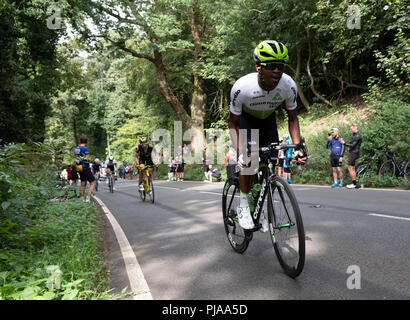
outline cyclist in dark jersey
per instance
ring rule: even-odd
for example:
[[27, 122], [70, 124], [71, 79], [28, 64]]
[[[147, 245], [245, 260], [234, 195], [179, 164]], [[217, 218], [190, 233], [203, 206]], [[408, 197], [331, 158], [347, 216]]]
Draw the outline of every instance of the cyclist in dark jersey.
[[92, 165], [92, 170], [94, 175], [97, 174], [97, 178], [100, 179], [100, 170], [101, 172], [102, 165], [99, 159], [97, 157], [94, 161], [94, 163]]
[[[146, 137], [142, 137], [141, 139], [140, 137], [139, 145], [136, 146], [136, 164], [137, 166], [141, 164], [143, 164], [147, 166], [154, 166], [154, 164], [152, 158], [153, 145], [150, 143]], [[143, 191], [144, 188], [142, 184], [143, 180], [143, 171], [141, 168], [137, 168], [139, 169], [139, 189]], [[152, 174], [152, 167], [150, 170], [150, 174]]]

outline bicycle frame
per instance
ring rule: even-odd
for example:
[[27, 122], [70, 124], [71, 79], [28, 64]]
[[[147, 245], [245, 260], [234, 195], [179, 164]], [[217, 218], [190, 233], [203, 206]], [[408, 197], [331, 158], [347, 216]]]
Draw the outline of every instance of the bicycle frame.
[[149, 179], [152, 179], [152, 175], [150, 173], [150, 169], [154, 169], [153, 168], [152, 166], [139, 166], [140, 169], [142, 169], [143, 175], [144, 187], [144, 191], [147, 193], [149, 190]]
[[395, 157], [395, 153], [387, 152], [383, 152], [383, 153], [387, 159], [392, 161], [394, 166], [397, 171], [396, 175], [402, 177], [405, 175], [405, 171], [404, 170], [407, 162], [406, 161], [402, 161], [398, 162]]
[[[271, 182], [276, 175], [275, 170], [276, 163], [279, 159], [276, 157], [270, 157], [269, 155], [267, 162], [261, 161], [259, 167], [257, 175], [259, 176], [259, 173], [262, 173], [261, 190], [258, 199], [256, 203], [255, 209], [252, 215], [255, 225], [254, 231], [260, 230], [261, 226], [259, 220], [262, 213], [262, 209], [267, 193], [270, 188]], [[280, 229], [283, 227], [291, 227], [291, 220], [287, 209], [285, 205], [286, 216], [287, 215], [289, 219], [289, 223], [282, 225], [276, 227]], [[278, 188], [279, 195], [284, 203], [284, 200], [282, 192]], [[297, 147], [297, 145], [287, 145], [286, 148], [293, 148]], [[265, 150], [267, 148], [260, 148], [260, 151]]]

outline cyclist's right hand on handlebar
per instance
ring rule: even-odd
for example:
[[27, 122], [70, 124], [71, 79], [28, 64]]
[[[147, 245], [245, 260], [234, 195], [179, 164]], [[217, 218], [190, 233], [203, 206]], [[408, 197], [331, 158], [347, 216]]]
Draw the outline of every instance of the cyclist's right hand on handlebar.
[[305, 142], [303, 138], [301, 138], [301, 141], [295, 149], [296, 153], [295, 159], [297, 162], [297, 163], [302, 165], [305, 164], [308, 159], [308, 153], [307, 148]]

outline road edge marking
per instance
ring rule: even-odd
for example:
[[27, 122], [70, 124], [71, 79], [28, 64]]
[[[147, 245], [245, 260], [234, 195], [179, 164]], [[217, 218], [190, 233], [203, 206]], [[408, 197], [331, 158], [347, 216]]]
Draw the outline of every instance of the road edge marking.
[[131, 289], [134, 293], [133, 300], [154, 300], [150, 292], [149, 288], [137, 259], [133, 250], [124, 232], [118, 222], [107, 207], [103, 202], [103, 201], [96, 196], [94, 198], [102, 208], [106, 215], [112, 227], [116, 237], [118, 243], [120, 247], [121, 252], [125, 265]]
[[372, 216], [387, 218], [394, 219], [409, 221], [410, 221], [410, 218], [396, 216], [380, 214], [372, 213], [367, 215]]

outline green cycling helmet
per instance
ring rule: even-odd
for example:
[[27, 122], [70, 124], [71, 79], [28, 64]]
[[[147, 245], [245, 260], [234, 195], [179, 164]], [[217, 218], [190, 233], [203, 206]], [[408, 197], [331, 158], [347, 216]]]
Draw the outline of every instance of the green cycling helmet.
[[283, 63], [287, 63], [289, 59], [288, 54], [288, 50], [285, 45], [280, 42], [275, 41], [271, 40], [265, 40], [258, 44], [253, 53], [254, 59], [256, 63], [264, 66], [267, 64], [276, 62]]

